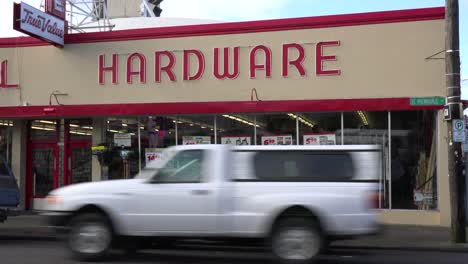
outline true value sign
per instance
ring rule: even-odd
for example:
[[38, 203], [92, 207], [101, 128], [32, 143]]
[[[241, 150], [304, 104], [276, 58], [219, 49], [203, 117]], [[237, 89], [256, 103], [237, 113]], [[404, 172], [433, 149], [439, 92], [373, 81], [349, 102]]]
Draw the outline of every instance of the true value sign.
[[14, 29], [24, 33], [41, 39], [56, 45], [63, 47], [64, 43], [65, 25], [65, 21], [57, 17], [46, 13], [31, 6], [24, 3], [16, 4], [15, 2], [14, 7]]

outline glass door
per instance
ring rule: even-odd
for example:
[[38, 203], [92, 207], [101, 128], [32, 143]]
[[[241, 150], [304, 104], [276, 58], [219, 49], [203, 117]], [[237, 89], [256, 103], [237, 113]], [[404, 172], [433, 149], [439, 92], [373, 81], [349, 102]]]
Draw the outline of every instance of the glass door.
[[71, 142], [69, 143], [67, 159], [67, 170], [65, 184], [73, 184], [85, 182], [90, 182], [92, 179], [92, 164], [91, 141], [83, 141], [81, 142]]
[[58, 163], [57, 159], [58, 153], [58, 149], [57, 144], [49, 143], [33, 143], [28, 147], [30, 148], [29, 153], [30, 157], [28, 160], [28, 170], [27, 174], [29, 180], [27, 181], [29, 184], [27, 188], [27, 207], [28, 209], [32, 199], [37, 198], [44, 198], [49, 192], [58, 187]]

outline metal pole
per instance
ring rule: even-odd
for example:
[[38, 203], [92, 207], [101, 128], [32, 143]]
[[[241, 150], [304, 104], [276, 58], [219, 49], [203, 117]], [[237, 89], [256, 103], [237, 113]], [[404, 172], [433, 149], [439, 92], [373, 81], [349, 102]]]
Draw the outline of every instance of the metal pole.
[[388, 193], [389, 205], [389, 209], [392, 209], [392, 172], [391, 168], [392, 156], [392, 148], [391, 143], [392, 145], [392, 141], [391, 134], [392, 136], [391, 129], [391, 111], [388, 111], [388, 157], [387, 161], [388, 171], [388, 188], [389, 192]]
[[462, 115], [460, 80], [459, 33], [459, 5], [457, 0], [446, 0], [445, 19], [445, 41], [446, 51], [445, 55], [446, 71], [447, 103], [449, 110], [451, 116], [447, 122], [448, 136], [448, 173], [450, 194], [451, 216], [451, 236], [452, 242], [459, 243], [464, 243], [466, 240], [466, 217], [465, 212], [466, 208], [465, 199], [465, 188], [466, 182], [464, 174], [463, 154], [461, 147], [461, 142], [454, 142], [452, 130], [452, 124], [454, 119], [460, 119]]
[[297, 114], [296, 117], [296, 145], [299, 145], [299, 118], [298, 120], [299, 116]]
[[214, 115], [214, 144], [217, 144], [217, 117], [218, 116]]
[[175, 144], [177, 147], [178, 143], [178, 125], [177, 118], [174, 120], [176, 121], [175, 124], [175, 143], [177, 144]]
[[137, 121], [138, 137], [138, 149], [139, 165], [139, 171], [140, 173], [142, 168], [141, 155], [141, 136], [140, 121], [140, 117], [137, 117]]
[[257, 119], [255, 114], [254, 116], [254, 144], [252, 145], [257, 145]]
[[10, 126], [10, 122], [13, 122], [9, 120], [8, 121], [4, 120], [3, 123], [7, 122], [6, 137], [6, 161], [9, 166], [11, 165], [10, 162], [9, 155], [10, 157], [10, 148], [9, 148], [11, 143], [12, 137], [11, 139], [12, 135]]
[[345, 113], [341, 112], [341, 145], [344, 145], [344, 114]]

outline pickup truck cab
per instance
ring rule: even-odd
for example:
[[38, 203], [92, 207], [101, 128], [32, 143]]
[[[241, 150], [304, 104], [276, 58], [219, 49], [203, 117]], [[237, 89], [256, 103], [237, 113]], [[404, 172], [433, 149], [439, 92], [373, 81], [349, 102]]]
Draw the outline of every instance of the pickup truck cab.
[[258, 239], [264, 241], [279, 260], [285, 263], [305, 263], [316, 257], [330, 240], [377, 233], [378, 180], [381, 172], [380, 149], [376, 146], [260, 146], [232, 147], [224, 145], [187, 145], [168, 148], [164, 154], [164, 161], [155, 166], [148, 166], [136, 179], [87, 183], [69, 186], [52, 191], [49, 195], [46, 215], [50, 220], [51, 225], [64, 226], [69, 229], [68, 244], [75, 256], [81, 259], [96, 259], [104, 256], [117, 240], [124, 238], [140, 239], [155, 238], [240, 239]]
[[10, 168], [4, 159], [0, 156], [0, 223], [4, 222], [9, 216], [18, 216], [20, 211], [18, 207], [20, 201], [20, 197], [18, 185], [16, 179], [13, 174]]

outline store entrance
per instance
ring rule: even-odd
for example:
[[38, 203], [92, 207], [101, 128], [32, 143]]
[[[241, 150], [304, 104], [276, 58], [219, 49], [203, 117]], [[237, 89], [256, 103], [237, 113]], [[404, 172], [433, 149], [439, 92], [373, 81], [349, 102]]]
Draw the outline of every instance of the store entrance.
[[92, 165], [91, 140], [84, 140], [76, 142], [72, 141], [68, 143], [67, 154], [67, 168], [64, 182], [66, 185], [92, 181]]
[[87, 119], [80, 119], [76, 120], [37, 120], [31, 121], [29, 127], [27, 161], [26, 195], [25, 204], [25, 209], [33, 209], [40, 210], [44, 206], [46, 194], [55, 189], [66, 185], [91, 181], [92, 177], [92, 155], [91, 151], [92, 137], [92, 121]]
[[44, 143], [30, 142], [28, 149], [28, 170], [27, 191], [26, 208], [29, 208], [34, 199], [39, 199], [43, 198], [52, 190], [58, 186], [58, 148], [56, 143]]

